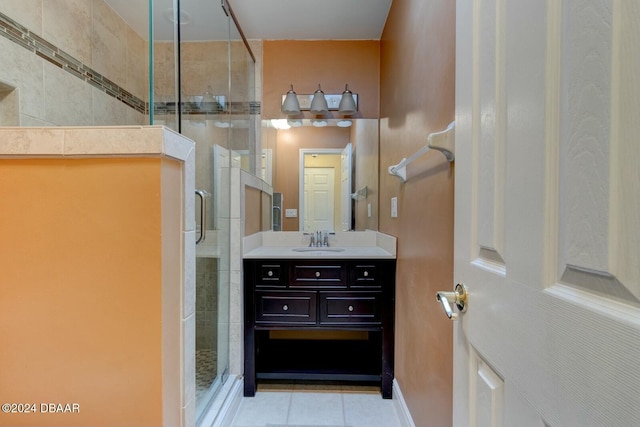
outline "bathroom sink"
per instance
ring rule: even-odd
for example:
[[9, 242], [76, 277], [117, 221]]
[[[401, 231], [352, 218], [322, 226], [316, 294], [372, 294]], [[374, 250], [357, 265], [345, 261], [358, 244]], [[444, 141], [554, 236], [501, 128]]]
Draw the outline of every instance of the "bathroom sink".
[[345, 250], [344, 248], [334, 247], [313, 247], [307, 246], [309, 247], [301, 247], [293, 248], [292, 250], [296, 252], [341, 252]]

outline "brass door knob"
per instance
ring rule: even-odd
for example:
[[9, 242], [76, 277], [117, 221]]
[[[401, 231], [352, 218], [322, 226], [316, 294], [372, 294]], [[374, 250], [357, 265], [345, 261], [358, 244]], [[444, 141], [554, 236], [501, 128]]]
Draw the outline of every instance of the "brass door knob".
[[453, 292], [438, 291], [436, 294], [437, 301], [441, 303], [443, 310], [449, 319], [454, 320], [458, 319], [458, 314], [453, 312], [451, 304], [455, 304], [459, 311], [459, 312], [463, 313], [466, 311], [468, 303], [468, 293], [464, 284], [457, 284]]

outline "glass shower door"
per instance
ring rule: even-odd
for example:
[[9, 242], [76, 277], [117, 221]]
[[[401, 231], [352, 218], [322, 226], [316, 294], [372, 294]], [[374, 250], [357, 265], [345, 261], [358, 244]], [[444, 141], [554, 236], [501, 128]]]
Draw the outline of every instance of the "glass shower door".
[[213, 156], [229, 147], [230, 136], [230, 111], [229, 107], [230, 87], [229, 40], [230, 19], [217, 1], [205, 2], [195, 0], [181, 0], [172, 4], [179, 6], [180, 25], [176, 26], [175, 39], [178, 48], [175, 52], [176, 74], [179, 89], [177, 93], [176, 122], [179, 132], [195, 141], [196, 159], [196, 188], [205, 192], [206, 197], [196, 199], [196, 212], [201, 212], [199, 204], [204, 202], [206, 206], [204, 219], [197, 215], [197, 236], [204, 231], [204, 239], [196, 246], [195, 353], [196, 420], [200, 418], [227, 377], [229, 370], [229, 262], [229, 229], [227, 220], [229, 205], [229, 156]]
[[[149, 0], [155, 30], [149, 31], [154, 41], [150, 45], [151, 66], [150, 123], [165, 125], [195, 141], [196, 177], [195, 187], [200, 191], [201, 197], [196, 197], [196, 239], [202, 234], [203, 238], [196, 246], [195, 347], [195, 392], [196, 419], [201, 419], [229, 374], [241, 375], [241, 357], [236, 346], [230, 346], [230, 329], [238, 341], [242, 325], [237, 320], [232, 324], [229, 319], [238, 317], [236, 312], [231, 313], [230, 302], [232, 279], [235, 293], [240, 271], [231, 271], [232, 259], [240, 259], [240, 241], [231, 242], [230, 235], [240, 236], [240, 218], [232, 218], [232, 171], [240, 167], [254, 171], [256, 166], [255, 130], [259, 121], [251, 100], [255, 99], [254, 58], [244, 41], [226, 2], [193, 0]], [[169, 21], [171, 30], [162, 31]]]

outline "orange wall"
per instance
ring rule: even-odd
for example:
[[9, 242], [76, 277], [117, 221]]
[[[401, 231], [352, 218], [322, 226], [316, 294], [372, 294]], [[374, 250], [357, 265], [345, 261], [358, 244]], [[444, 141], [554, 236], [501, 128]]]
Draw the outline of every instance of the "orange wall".
[[[395, 375], [416, 425], [422, 427], [452, 425], [452, 326], [436, 302], [435, 293], [439, 290], [451, 290], [453, 286], [453, 210], [454, 170], [439, 152], [430, 152], [408, 166], [408, 181], [404, 183], [387, 173], [388, 167], [409, 156], [425, 145], [430, 132], [442, 130], [454, 119], [455, 49], [455, 2], [448, 0], [402, 0], [393, 2], [381, 40], [380, 205], [380, 230], [398, 237], [396, 309], [396, 346]], [[399, 218], [390, 218], [390, 200], [398, 196]]]
[[324, 93], [343, 93], [346, 83], [359, 98], [359, 111], [353, 117], [378, 118], [379, 110], [379, 93], [380, 45], [378, 41], [263, 41], [263, 84], [262, 117], [266, 119], [286, 117], [280, 111], [282, 97], [289, 89], [292, 83], [297, 94], [313, 94], [320, 82]]
[[162, 306], [161, 189], [162, 159], [78, 159], [0, 160], [0, 197], [3, 207], [0, 211], [0, 321], [3, 333], [0, 354], [2, 402], [79, 403], [80, 414], [0, 414], [0, 425], [30, 426], [123, 426], [162, 425]]

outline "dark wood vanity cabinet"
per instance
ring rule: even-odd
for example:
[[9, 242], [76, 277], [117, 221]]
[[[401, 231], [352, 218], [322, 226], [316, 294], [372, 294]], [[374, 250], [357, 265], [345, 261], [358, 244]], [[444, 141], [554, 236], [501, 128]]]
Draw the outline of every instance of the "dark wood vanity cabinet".
[[379, 382], [383, 397], [392, 397], [394, 337], [395, 259], [360, 260], [350, 259], [323, 260], [293, 259], [244, 259], [244, 266], [244, 374], [244, 396], [255, 396], [256, 381], [260, 379], [358, 381]]

